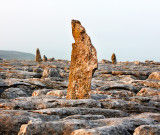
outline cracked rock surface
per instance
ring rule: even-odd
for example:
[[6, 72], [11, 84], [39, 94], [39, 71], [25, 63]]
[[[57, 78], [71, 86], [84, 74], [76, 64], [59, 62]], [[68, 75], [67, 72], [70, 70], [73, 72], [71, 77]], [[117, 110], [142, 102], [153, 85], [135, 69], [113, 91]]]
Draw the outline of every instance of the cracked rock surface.
[[0, 135], [32, 135], [30, 134], [38, 135], [115, 135], [153, 135], [151, 134], [160, 135], [160, 63], [154, 62], [151, 63], [147, 62], [137, 64], [134, 62], [117, 62], [117, 64], [112, 64], [106, 61], [100, 62], [98, 64], [98, 68], [93, 76], [91, 84], [90, 99], [69, 99], [71, 100], [66, 99], [68, 84], [70, 61], [64, 60], [55, 60], [47, 62], [43, 62], [39, 65], [34, 61], [3, 60], [1, 60], [0, 63]]

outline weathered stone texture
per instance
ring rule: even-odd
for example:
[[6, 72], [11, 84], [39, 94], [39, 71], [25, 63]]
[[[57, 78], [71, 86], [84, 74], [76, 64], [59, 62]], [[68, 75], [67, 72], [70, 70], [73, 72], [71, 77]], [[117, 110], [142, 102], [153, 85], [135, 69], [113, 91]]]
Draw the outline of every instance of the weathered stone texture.
[[75, 43], [72, 44], [72, 50], [71, 61], [69, 77], [69, 82], [67, 94], [67, 99], [86, 99], [90, 97], [89, 95], [89, 91], [91, 91], [91, 80], [95, 70], [97, 69], [97, 57], [96, 50], [92, 44], [90, 38], [87, 34], [85, 29], [81, 24], [80, 22], [76, 20], [72, 20], [72, 33], [75, 40]]
[[148, 96], [153, 96], [160, 95], [160, 90], [157, 90], [149, 88], [142, 88], [137, 94], [137, 96], [145, 96], [143, 97]]
[[142, 125], [135, 129], [135, 131], [133, 135], [160, 135], [160, 124], [158, 125]]
[[148, 78], [148, 79], [159, 80], [160, 80], [160, 72], [154, 72], [150, 74]]

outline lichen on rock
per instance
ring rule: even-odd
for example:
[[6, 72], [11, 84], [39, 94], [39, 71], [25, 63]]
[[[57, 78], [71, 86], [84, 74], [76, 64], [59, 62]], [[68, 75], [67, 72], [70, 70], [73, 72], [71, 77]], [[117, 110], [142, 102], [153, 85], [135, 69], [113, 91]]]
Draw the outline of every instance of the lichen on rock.
[[75, 43], [72, 44], [72, 48], [71, 61], [69, 77], [69, 83], [67, 93], [67, 99], [86, 99], [90, 97], [89, 94], [90, 89], [91, 91], [91, 80], [94, 73], [98, 66], [96, 49], [94, 47], [91, 42], [90, 38], [87, 34], [85, 28], [81, 25], [80, 21], [74, 20], [73, 19], [71, 23], [72, 25], [72, 34], [74, 38], [75, 42]]

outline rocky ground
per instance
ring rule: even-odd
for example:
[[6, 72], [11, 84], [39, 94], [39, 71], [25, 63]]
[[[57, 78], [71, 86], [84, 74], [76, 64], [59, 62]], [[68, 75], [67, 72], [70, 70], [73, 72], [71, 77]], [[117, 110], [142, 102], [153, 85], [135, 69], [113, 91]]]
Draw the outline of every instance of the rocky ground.
[[160, 135], [160, 64], [152, 61], [146, 61], [145, 63], [135, 62], [120, 62], [116, 64], [112, 64], [108, 61], [102, 60], [98, 65], [98, 70], [96, 71], [92, 80], [92, 84], [91, 99], [71, 100], [66, 100], [70, 62], [63, 60], [55, 60], [52, 62], [42, 62], [41, 64], [31, 61], [0, 60], [0, 134], [3, 135], [61, 135], [134, 135]]

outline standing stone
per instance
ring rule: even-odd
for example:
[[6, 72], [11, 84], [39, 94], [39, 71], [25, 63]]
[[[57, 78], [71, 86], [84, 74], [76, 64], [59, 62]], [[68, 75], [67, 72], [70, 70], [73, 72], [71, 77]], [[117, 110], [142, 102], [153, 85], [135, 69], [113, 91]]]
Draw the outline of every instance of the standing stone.
[[36, 57], [35, 61], [37, 62], [41, 62], [42, 61], [41, 56], [39, 49], [38, 47], [36, 50]]
[[72, 34], [74, 38], [75, 41], [76, 42], [72, 44], [72, 48], [71, 61], [69, 77], [69, 83], [67, 93], [67, 99], [86, 99], [90, 98], [89, 93], [91, 90], [91, 80], [94, 73], [98, 66], [96, 50], [92, 44], [90, 38], [87, 34], [85, 28], [81, 25], [80, 21], [74, 20], [73, 19], [71, 23], [72, 25]]
[[112, 64], [116, 64], [117, 62], [115, 53], [113, 53], [111, 57], [112, 63]]
[[43, 57], [43, 61], [46, 62], [48, 60], [46, 56], [44, 55]]

